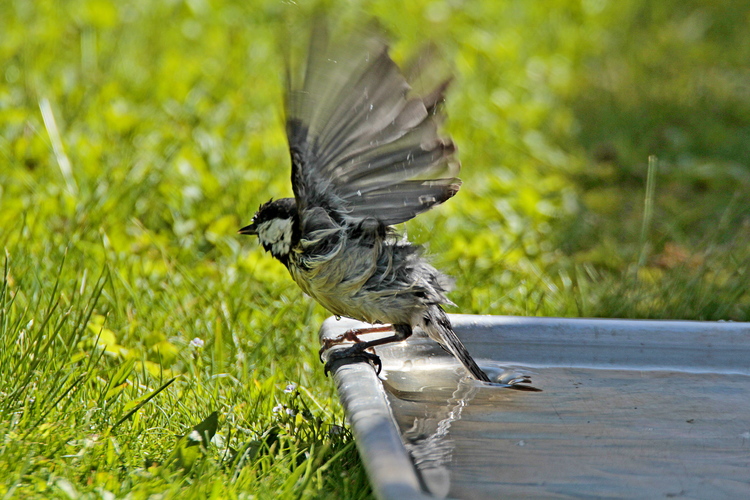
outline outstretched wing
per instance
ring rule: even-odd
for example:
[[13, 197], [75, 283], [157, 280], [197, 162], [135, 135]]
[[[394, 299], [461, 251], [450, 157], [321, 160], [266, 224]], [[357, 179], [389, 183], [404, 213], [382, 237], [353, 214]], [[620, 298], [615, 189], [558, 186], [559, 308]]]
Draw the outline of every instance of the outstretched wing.
[[451, 140], [439, 137], [440, 105], [449, 81], [444, 81], [426, 96], [412, 96], [409, 84], [389, 55], [386, 42], [372, 29], [356, 31], [335, 43], [331, 42], [324, 22], [318, 22], [313, 31], [306, 64], [297, 81], [289, 74], [286, 105], [288, 137], [292, 160], [292, 182], [300, 215], [307, 208], [321, 207], [340, 223], [372, 216], [390, 225], [406, 221], [453, 196], [459, 189], [460, 181], [456, 176], [461, 166], [454, 156], [456, 149]]

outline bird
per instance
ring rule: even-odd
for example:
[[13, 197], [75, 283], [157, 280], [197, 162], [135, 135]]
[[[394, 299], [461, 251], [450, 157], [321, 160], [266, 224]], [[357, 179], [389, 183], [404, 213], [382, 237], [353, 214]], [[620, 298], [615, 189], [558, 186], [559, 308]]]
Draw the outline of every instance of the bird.
[[[322, 351], [346, 340], [354, 341], [351, 347], [334, 349], [329, 353], [326, 373], [334, 360], [363, 358], [381, 367], [379, 358], [368, 350], [375, 346], [408, 339], [415, 329], [420, 329], [456, 358], [476, 381], [491, 382], [457, 336], [443, 307], [454, 305], [447, 296], [453, 281], [429, 262], [422, 247], [410, 242], [393, 227], [405, 222], [455, 196], [461, 185], [456, 145], [439, 131], [444, 116], [443, 102], [452, 77], [441, 78], [430, 91], [420, 95], [412, 87], [412, 82], [429, 80], [432, 55], [426, 55], [404, 71], [391, 59], [387, 37], [372, 25], [355, 28], [337, 37], [331, 37], [327, 20], [318, 20], [313, 25], [305, 63], [295, 72], [286, 64], [285, 123], [291, 161], [291, 180], [294, 198], [272, 199], [260, 206], [250, 223], [239, 230], [240, 235], [256, 235], [261, 246], [284, 265], [301, 289], [337, 317], [346, 317], [379, 326], [348, 332], [323, 347]], [[357, 336], [374, 331], [392, 331], [391, 336], [363, 342]]]

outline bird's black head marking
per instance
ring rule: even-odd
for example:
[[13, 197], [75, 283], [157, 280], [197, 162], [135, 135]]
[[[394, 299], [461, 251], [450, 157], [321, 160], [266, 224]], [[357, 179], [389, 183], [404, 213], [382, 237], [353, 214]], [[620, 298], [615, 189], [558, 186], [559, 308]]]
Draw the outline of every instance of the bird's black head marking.
[[290, 219], [297, 215], [296, 204], [294, 198], [284, 198], [275, 201], [272, 199], [261, 205], [252, 220], [250, 224], [238, 230], [240, 234], [257, 235], [258, 226], [265, 222], [275, 219]]

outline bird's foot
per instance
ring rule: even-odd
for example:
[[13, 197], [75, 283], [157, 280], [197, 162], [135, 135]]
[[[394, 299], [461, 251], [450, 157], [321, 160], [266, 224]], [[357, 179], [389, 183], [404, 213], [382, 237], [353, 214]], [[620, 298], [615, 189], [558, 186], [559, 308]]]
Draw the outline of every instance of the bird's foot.
[[323, 344], [319, 351], [319, 359], [324, 363], [323, 354], [333, 346], [346, 342], [351, 342], [358, 343], [362, 342], [358, 335], [373, 333], [378, 333], [392, 331], [392, 325], [381, 325], [365, 328], [351, 329], [336, 337], [323, 339], [322, 344]]
[[342, 334], [336, 337], [323, 339], [322, 344], [323, 344], [319, 351], [319, 357], [322, 363], [324, 361], [323, 356], [325, 352], [334, 346], [348, 341], [358, 343], [362, 341], [358, 337], [360, 330], [356, 329], [351, 329], [346, 331]]
[[332, 371], [334, 365], [338, 365], [349, 364], [359, 362], [368, 362], [376, 371], [379, 376], [382, 369], [382, 364], [380, 358], [375, 354], [367, 351], [366, 343], [359, 343], [347, 348], [341, 348], [328, 352], [325, 364], [325, 375]]

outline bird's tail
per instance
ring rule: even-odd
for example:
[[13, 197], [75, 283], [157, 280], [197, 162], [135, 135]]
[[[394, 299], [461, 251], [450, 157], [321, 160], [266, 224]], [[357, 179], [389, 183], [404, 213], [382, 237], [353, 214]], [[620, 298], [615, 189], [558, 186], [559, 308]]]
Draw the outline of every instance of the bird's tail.
[[475, 379], [486, 382], [491, 382], [486, 373], [478, 366], [468, 351], [455, 333], [449, 320], [446, 314], [439, 305], [434, 305], [429, 308], [424, 324], [424, 329], [432, 339], [438, 342], [442, 347], [459, 360]]

